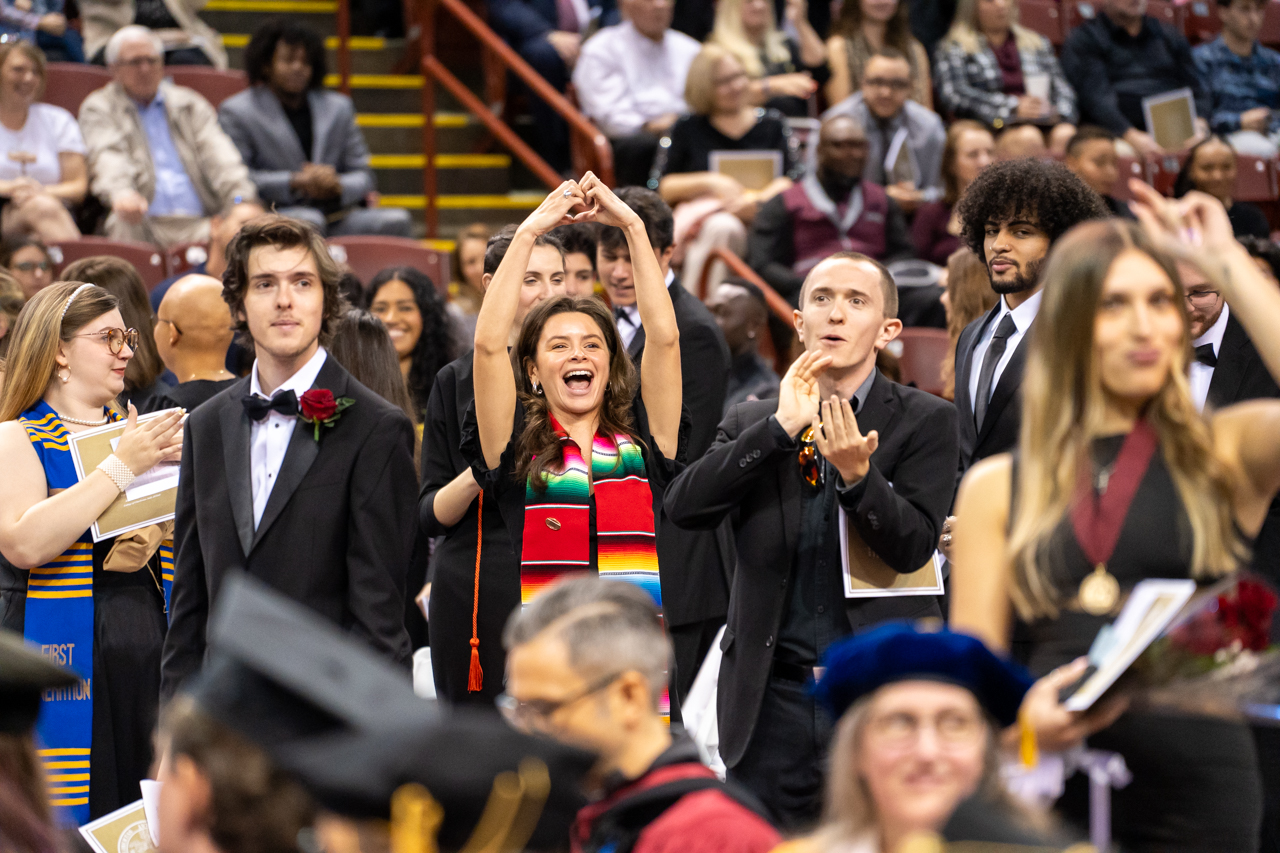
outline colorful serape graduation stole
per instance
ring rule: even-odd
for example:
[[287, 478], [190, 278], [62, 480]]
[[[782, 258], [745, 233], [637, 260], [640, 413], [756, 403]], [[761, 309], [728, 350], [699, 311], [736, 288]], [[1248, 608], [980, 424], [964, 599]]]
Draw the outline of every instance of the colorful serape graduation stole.
[[626, 435], [596, 436], [593, 443], [590, 475], [579, 448], [552, 416], [551, 423], [561, 441], [564, 468], [559, 472], [548, 472], [544, 477], [545, 489], [540, 492], [530, 483], [526, 485], [525, 517], [521, 561], [521, 599], [524, 604], [565, 573], [588, 571], [590, 564], [590, 489], [594, 482], [599, 575], [604, 579], [627, 581], [644, 588], [661, 608], [661, 600], [652, 496], [640, 447]]
[[[88, 822], [92, 736], [92, 685], [94, 648], [93, 543], [88, 530], [61, 555], [29, 572], [25, 617], [24, 638], [37, 646], [51, 661], [74, 671], [82, 678], [78, 685], [45, 691], [37, 725], [38, 753], [44, 766], [50, 802], [61, 816], [79, 825]], [[78, 481], [68, 446], [68, 431], [49, 405], [42, 400], [19, 417], [44, 467], [49, 492], [70, 488]], [[114, 413], [109, 413], [113, 421], [121, 419]]]

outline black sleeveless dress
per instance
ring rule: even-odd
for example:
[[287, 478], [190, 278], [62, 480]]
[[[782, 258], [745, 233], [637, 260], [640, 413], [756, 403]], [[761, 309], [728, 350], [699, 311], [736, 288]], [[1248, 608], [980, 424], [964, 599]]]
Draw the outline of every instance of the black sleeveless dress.
[[[1125, 788], [1112, 792], [1112, 833], [1122, 850], [1134, 853], [1252, 853], [1257, 850], [1262, 813], [1261, 783], [1253, 741], [1246, 724], [1213, 718], [1152, 711], [1132, 711], [1087, 740], [1091, 748], [1122, 753], [1134, 780]], [[1161, 453], [1157, 452], [1140, 484], [1108, 568], [1126, 592], [1144, 578], [1188, 578], [1193, 545], [1189, 521]], [[1087, 653], [1099, 629], [1111, 619], [1065, 610], [1056, 618], [1016, 624], [1011, 653], [1038, 677]], [[1069, 518], [1064, 518], [1051, 536], [1045, 562], [1063, 599], [1068, 601], [1093, 567], [1079, 546]], [[1064, 818], [1084, 830], [1088, 825], [1088, 781], [1082, 774], [1074, 775], [1057, 805]], [[1099, 467], [1113, 463], [1125, 436], [1112, 436], [1094, 442], [1094, 460]]]

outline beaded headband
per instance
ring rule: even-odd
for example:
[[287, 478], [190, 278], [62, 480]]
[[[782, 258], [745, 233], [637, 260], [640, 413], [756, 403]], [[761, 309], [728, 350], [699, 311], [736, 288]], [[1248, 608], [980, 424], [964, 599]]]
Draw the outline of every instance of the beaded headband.
[[85, 283], [76, 289], [69, 297], [64, 307], [60, 320], [65, 318], [66, 314], [75, 298], [83, 291], [87, 288], [95, 287], [96, 285], [89, 283]]

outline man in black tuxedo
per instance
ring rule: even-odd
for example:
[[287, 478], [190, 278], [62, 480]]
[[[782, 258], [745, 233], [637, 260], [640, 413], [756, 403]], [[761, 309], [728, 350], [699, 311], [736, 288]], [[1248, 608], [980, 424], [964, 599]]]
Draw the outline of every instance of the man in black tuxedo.
[[665, 499], [666, 515], [684, 527], [708, 529], [731, 517], [738, 552], [718, 687], [719, 748], [731, 779], [754, 791], [784, 829], [799, 829], [818, 817], [830, 723], [817, 711], [807, 686], [826, 647], [841, 637], [884, 620], [940, 617], [940, 608], [934, 595], [845, 599], [839, 527], [841, 515], [878, 558], [895, 572], [912, 572], [932, 562], [937, 535], [952, 497], [957, 452], [954, 407], [944, 400], [886, 379], [875, 368], [876, 356], [903, 328], [896, 316], [897, 290], [886, 268], [865, 255], [841, 251], [814, 267], [802, 288], [794, 322], [807, 350], [783, 378], [778, 399], [739, 403], [722, 419], [714, 447], [669, 485]]
[[[680, 335], [683, 400], [691, 421], [685, 458], [698, 459], [710, 447], [723, 410], [731, 353], [720, 329], [708, 308], [681, 285], [669, 268], [674, 248], [674, 224], [670, 208], [655, 192], [639, 187], [624, 187], [616, 194], [641, 218], [668, 285]], [[657, 543], [665, 621], [672, 638], [677, 672], [671, 682], [678, 699], [684, 696], [726, 616], [729, 601], [725, 567], [732, 563], [721, 553], [729, 544], [724, 536], [718, 544], [715, 533], [680, 530], [664, 518], [660, 522]], [[602, 227], [597, 248], [597, 270], [614, 309], [618, 330], [634, 362], [639, 366], [645, 343], [645, 332], [640, 322], [627, 243], [621, 228]]]
[[407, 666], [411, 650], [404, 624], [404, 584], [415, 535], [417, 486], [413, 464], [414, 428], [402, 411], [356, 381], [323, 349], [345, 307], [338, 288], [340, 275], [321, 238], [309, 225], [279, 216], [267, 216], [245, 225], [229, 246], [223, 293], [239, 330], [252, 339], [257, 358], [250, 374], [193, 411], [186, 426], [176, 511], [176, 559], [169, 628], [162, 661], [162, 693], [167, 697], [203, 664], [209, 611], [229, 570], [243, 570], [334, 621], [391, 660]]
[[[1021, 384], [1030, 330], [1041, 302], [1040, 271], [1051, 246], [1061, 235], [1080, 222], [1110, 215], [1103, 200], [1080, 179], [1058, 162], [1024, 159], [994, 163], [980, 173], [959, 203], [957, 213], [961, 222], [961, 239], [987, 267], [992, 289], [1001, 297], [993, 308], [961, 331], [955, 355], [955, 400], [959, 431], [959, 462], [956, 483], [977, 460], [1013, 449], [1018, 441], [1021, 419]], [[941, 544], [944, 554], [949, 550], [951, 518], [947, 519]]]

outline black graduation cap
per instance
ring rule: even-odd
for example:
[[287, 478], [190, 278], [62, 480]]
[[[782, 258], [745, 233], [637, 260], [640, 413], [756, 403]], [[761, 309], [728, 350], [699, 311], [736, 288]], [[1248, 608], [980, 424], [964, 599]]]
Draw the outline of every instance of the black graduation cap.
[[435, 713], [433, 704], [414, 695], [407, 671], [396, 668], [314, 612], [246, 575], [238, 574], [226, 579], [210, 620], [209, 636], [210, 658], [203, 670], [184, 689], [202, 710], [274, 755], [287, 745], [330, 734], [370, 729], [378, 725], [409, 719], [425, 724]]
[[[325, 808], [347, 817], [391, 819], [393, 839], [401, 832], [422, 833], [395, 805], [398, 798], [425, 800], [440, 811], [436, 837], [440, 850], [461, 850], [475, 837], [506, 837], [505, 849], [559, 849], [567, 847], [569, 829], [577, 813], [586, 802], [579, 783], [596, 761], [595, 755], [543, 738], [524, 734], [511, 728], [498, 714], [472, 709], [458, 709], [438, 715], [424, 726], [403, 724], [384, 726], [375, 731], [321, 738], [284, 751], [279, 762], [293, 772]], [[397, 853], [416, 848], [397, 844]]]
[[46, 689], [71, 686], [80, 680], [75, 673], [55, 665], [33, 648], [27, 645], [21, 635], [11, 631], [0, 629], [0, 734], [23, 735], [34, 728], [40, 709], [41, 695]]
[[331, 812], [353, 818], [392, 818], [392, 800], [416, 800], [420, 813], [425, 802], [441, 812], [439, 825], [413, 828], [412, 821], [392, 820], [402, 835], [437, 832], [440, 849], [460, 849], [483, 823], [487, 831], [518, 840], [528, 835], [530, 849], [567, 847], [568, 827], [584, 801], [577, 782], [594, 763], [594, 755], [514, 731], [496, 712], [444, 712], [438, 704], [415, 696], [407, 675], [310, 610], [243, 574], [227, 578], [210, 621], [210, 661], [187, 690], [202, 710], [263, 748], [281, 768], [290, 772]]

